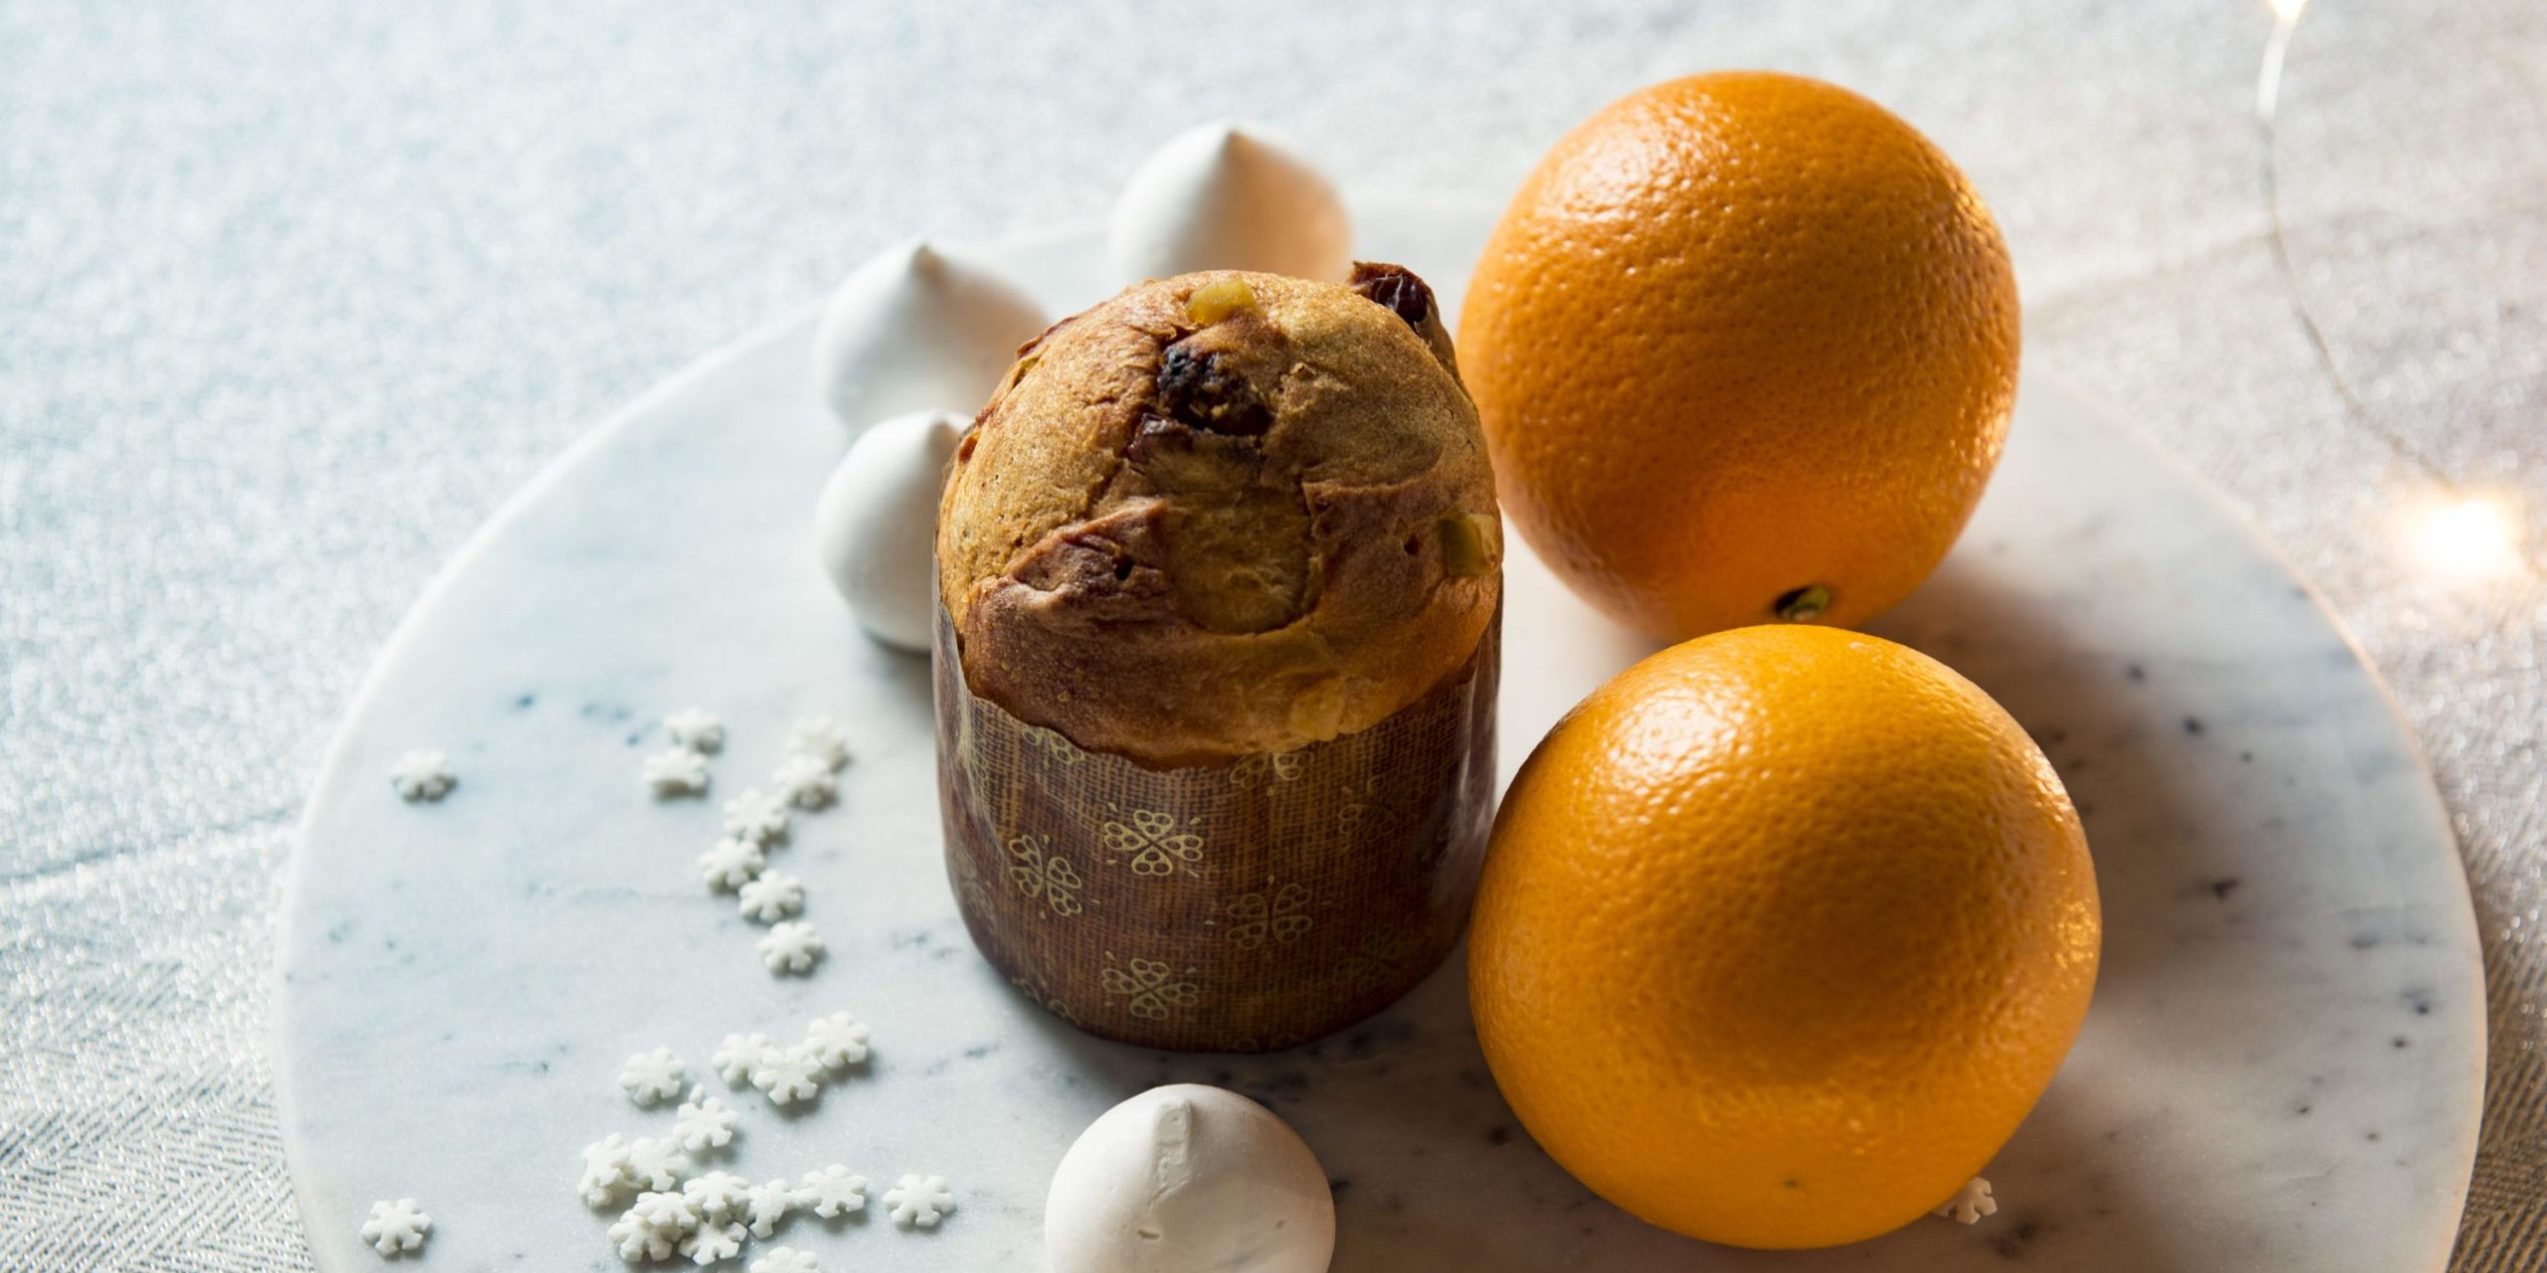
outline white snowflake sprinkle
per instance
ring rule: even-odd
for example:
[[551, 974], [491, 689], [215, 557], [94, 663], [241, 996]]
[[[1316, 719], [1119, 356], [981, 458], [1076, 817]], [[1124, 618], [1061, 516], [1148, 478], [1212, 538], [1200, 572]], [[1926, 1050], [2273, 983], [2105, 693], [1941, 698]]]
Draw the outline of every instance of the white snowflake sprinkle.
[[818, 1261], [813, 1253], [786, 1246], [778, 1246], [770, 1249], [763, 1257], [756, 1260], [750, 1265], [750, 1273], [820, 1273]]
[[1964, 1225], [1972, 1225], [1982, 1217], [1994, 1215], [1998, 1209], [1990, 1182], [1983, 1178], [1975, 1177], [1962, 1186], [1955, 1196], [1936, 1209], [1933, 1214], [1940, 1217], [1949, 1217]]
[[703, 793], [708, 786], [710, 779], [708, 763], [702, 755], [683, 747], [675, 747], [647, 756], [642, 765], [642, 780], [660, 797]]
[[768, 844], [785, 838], [790, 814], [784, 802], [757, 789], [749, 789], [723, 802], [724, 833], [733, 838], [760, 844]]
[[679, 1192], [665, 1190], [641, 1193], [628, 1214], [658, 1232], [674, 1234], [685, 1233], [697, 1227], [702, 1221], [695, 1206]]
[[944, 1176], [905, 1174], [883, 1197], [892, 1220], [905, 1226], [934, 1227], [944, 1214], [954, 1209], [955, 1200]]
[[659, 1047], [649, 1052], [635, 1054], [628, 1058], [618, 1078], [618, 1083], [633, 1102], [642, 1107], [651, 1106], [659, 1101], [679, 1097], [686, 1086], [686, 1071], [682, 1062], [669, 1048]]
[[759, 1033], [728, 1033], [711, 1057], [712, 1068], [730, 1085], [737, 1085], [747, 1080], [758, 1062], [771, 1047], [768, 1035]]
[[371, 1205], [368, 1218], [360, 1227], [360, 1237], [384, 1257], [417, 1250], [422, 1244], [431, 1227], [431, 1218], [418, 1208], [414, 1198], [403, 1198], [395, 1201], [376, 1201]]
[[409, 802], [438, 801], [457, 784], [445, 753], [435, 750], [413, 750], [402, 755], [391, 768], [389, 776], [393, 788], [400, 797]]
[[778, 1225], [798, 1202], [797, 1189], [784, 1179], [774, 1179], [749, 1187], [746, 1197], [745, 1211], [751, 1233], [756, 1237], [767, 1238], [773, 1235]]
[[869, 1028], [850, 1013], [837, 1012], [814, 1020], [807, 1027], [805, 1045], [827, 1067], [839, 1069], [865, 1061], [869, 1054], [868, 1040], [870, 1036]]
[[643, 1219], [632, 1209], [622, 1215], [609, 1226], [607, 1233], [623, 1259], [630, 1262], [665, 1259], [673, 1254], [683, 1230], [659, 1228]]
[[676, 1142], [669, 1138], [644, 1137], [631, 1142], [627, 1147], [627, 1171], [633, 1183], [643, 1190], [661, 1191], [674, 1189], [691, 1164]]
[[796, 1202], [824, 1219], [864, 1210], [866, 1203], [867, 1180], [840, 1164], [833, 1164], [804, 1174], [797, 1189]]
[[701, 1227], [680, 1245], [679, 1251], [701, 1267], [738, 1255], [747, 1235], [742, 1224], [710, 1225]]
[[724, 740], [724, 731], [720, 721], [714, 714], [697, 707], [689, 707], [668, 716], [663, 723], [668, 735], [677, 746], [698, 753], [714, 753], [720, 749]]
[[785, 752], [792, 756], [807, 756], [816, 759], [835, 772], [845, 767], [851, 759], [844, 732], [829, 716], [816, 716], [798, 721], [791, 729], [786, 741]]
[[714, 891], [731, 891], [751, 882], [764, 868], [766, 860], [761, 844], [746, 839], [725, 838], [697, 857], [697, 866], [704, 883]]
[[779, 871], [766, 871], [739, 887], [739, 910], [746, 918], [765, 923], [784, 919], [799, 912], [804, 904], [804, 890], [798, 877]]
[[634, 1183], [630, 1173], [628, 1147], [620, 1135], [614, 1133], [584, 1148], [578, 1190], [589, 1206], [601, 1207], [611, 1204], [622, 1190]]
[[742, 1209], [746, 1203], [750, 1182], [741, 1176], [726, 1171], [712, 1171], [687, 1181], [682, 1187], [682, 1195], [699, 1213], [705, 1221], [720, 1222]]
[[773, 973], [806, 972], [825, 950], [822, 940], [811, 924], [801, 921], [785, 921], [775, 925], [756, 943], [764, 964]]
[[776, 1105], [785, 1105], [814, 1096], [820, 1089], [822, 1068], [818, 1060], [805, 1049], [799, 1048], [773, 1048], [766, 1051], [751, 1073], [752, 1082]]
[[821, 756], [795, 754], [783, 758], [772, 776], [772, 785], [780, 798], [800, 808], [817, 810], [829, 806], [837, 798], [839, 782], [837, 774]]
[[674, 1135], [688, 1151], [695, 1153], [728, 1145], [733, 1138], [737, 1114], [717, 1096], [706, 1095], [702, 1088], [691, 1100], [682, 1104], [676, 1112]]

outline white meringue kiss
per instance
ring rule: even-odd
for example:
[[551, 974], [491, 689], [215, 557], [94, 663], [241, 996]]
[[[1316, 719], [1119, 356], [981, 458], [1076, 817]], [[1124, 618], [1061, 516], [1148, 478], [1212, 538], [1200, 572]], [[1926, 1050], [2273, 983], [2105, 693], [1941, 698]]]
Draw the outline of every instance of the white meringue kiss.
[[1332, 185], [1305, 160], [1281, 144], [1231, 123], [1213, 123], [1186, 130], [1164, 144], [1135, 172], [1119, 198], [1111, 223], [1110, 250], [1118, 274], [1129, 282], [1205, 269], [1242, 269], [1342, 282], [1351, 267], [1351, 223]]
[[934, 524], [944, 470], [967, 424], [963, 417], [932, 409], [878, 422], [859, 436], [824, 487], [815, 514], [815, 547], [825, 570], [862, 626], [878, 641], [909, 651], [926, 651], [935, 621], [932, 585]]
[[1325, 1273], [1332, 1258], [1335, 1208], [1326, 1175], [1297, 1133], [1263, 1107], [1223, 1088], [1176, 1084], [1138, 1094], [1100, 1116], [1071, 1146], [1054, 1174], [1046, 1202], [1045, 1249], [1051, 1273]]
[[817, 390], [853, 437], [876, 421], [917, 411], [946, 410], [970, 415], [985, 402], [1021, 346], [1043, 331], [1049, 320], [1032, 298], [988, 269], [917, 241], [887, 250], [859, 266], [837, 288], [818, 327], [813, 354]]

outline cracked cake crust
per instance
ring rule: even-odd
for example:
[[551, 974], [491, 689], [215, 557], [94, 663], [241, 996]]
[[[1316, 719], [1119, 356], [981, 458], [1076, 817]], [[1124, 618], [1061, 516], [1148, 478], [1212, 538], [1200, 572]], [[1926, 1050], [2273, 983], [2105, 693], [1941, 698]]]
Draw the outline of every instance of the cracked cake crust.
[[1348, 286], [1226, 270], [1145, 282], [1055, 326], [1025, 348], [959, 448], [942, 496], [937, 543], [941, 590], [970, 689], [1023, 720], [1157, 769], [1228, 762], [1253, 753], [1284, 751], [1367, 728], [1414, 701], [1465, 665], [1499, 602], [1502, 544], [1489, 463], [1475, 412], [1459, 383], [1429, 289], [1406, 270], [1366, 264]]

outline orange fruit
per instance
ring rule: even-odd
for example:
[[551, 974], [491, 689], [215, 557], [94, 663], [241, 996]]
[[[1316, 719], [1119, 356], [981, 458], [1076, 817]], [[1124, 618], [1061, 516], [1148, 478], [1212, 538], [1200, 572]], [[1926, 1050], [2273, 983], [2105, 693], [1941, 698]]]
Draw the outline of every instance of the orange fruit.
[[1998, 1151], [2045, 1089], [2081, 1027], [2098, 967], [2102, 923], [2092, 866], [2077, 816], [2050, 765], [2013, 719], [1981, 690], [1924, 654], [1869, 636], [1803, 624], [1732, 629], [1670, 648], [1630, 668], [1582, 702], [1541, 743], [1514, 781], [1495, 826], [1474, 916], [1468, 968], [1477, 1029], [1494, 1078], [1522, 1123], [1560, 1164], [1600, 1195], [1649, 1222], [1700, 1239], [1765, 1249], [1832, 1245], [1877, 1236], [1942, 1204]]
[[1669, 639], [1785, 617], [1854, 626], [1894, 604], [1926, 577], [1959, 534], [2002, 451], [2020, 359], [2018, 296], [2008, 253], [1986, 208], [1947, 156], [1903, 121], [1867, 99], [1823, 82], [1771, 73], [1716, 73], [1656, 84], [1605, 108], [1558, 143], [1516, 193], [1483, 252], [1458, 326], [1457, 355], [1489, 440], [1505, 512], [1560, 577], [1615, 619]]

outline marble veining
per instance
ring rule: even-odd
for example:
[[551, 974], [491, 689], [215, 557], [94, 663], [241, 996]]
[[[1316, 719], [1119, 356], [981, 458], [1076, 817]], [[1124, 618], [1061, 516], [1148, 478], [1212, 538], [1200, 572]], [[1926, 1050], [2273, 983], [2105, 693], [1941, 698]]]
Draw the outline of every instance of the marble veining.
[[[526, 491], [445, 571], [372, 674], [311, 802], [287, 903], [277, 1052], [294, 1185], [322, 1269], [377, 1268], [354, 1232], [372, 1198], [414, 1196], [437, 1221], [423, 1268], [621, 1269], [571, 1185], [578, 1147], [609, 1132], [659, 1134], [671, 1114], [630, 1107], [612, 1080], [628, 1053], [664, 1043], [700, 1071], [724, 1031], [796, 1032], [815, 1014], [848, 1007], [875, 1026], [875, 1057], [807, 1107], [776, 1111], [748, 1089], [727, 1168], [758, 1180], [839, 1161], [880, 1182], [909, 1170], [947, 1174], [960, 1207], [936, 1233], [908, 1234], [875, 1219], [795, 1220], [783, 1239], [845, 1269], [1036, 1270], [1044, 1180], [1081, 1126], [1127, 1093], [1164, 1081], [1219, 1082], [1281, 1112], [1322, 1156], [1338, 1195], [1339, 1273], [2028, 1268], [2172, 1273], [2264, 1269], [2375, 1273], [2441, 1269], [2463, 1196], [2481, 1092], [2484, 1008], [2466, 891], [2440, 805], [2381, 689], [2307, 591], [2194, 481], [2039, 377], [2027, 380], [2006, 465], [1948, 566], [1879, 628], [1959, 667], [2006, 703], [2051, 754], [2085, 816], [2108, 914], [2105, 971], [2079, 1050], [1991, 1172], [2003, 1209], [1970, 1229], [1935, 1220], [1840, 1251], [1772, 1256], [1696, 1245], [1640, 1225], [1590, 1195], [1543, 1158], [1497, 1097], [1469, 1034], [1457, 959], [1387, 1014], [1317, 1044], [1265, 1058], [1160, 1055], [1090, 1040], [1042, 1013], [975, 956], [948, 898], [937, 842], [925, 664], [864, 639], [812, 558], [810, 510], [840, 445], [805, 376], [808, 314], [743, 340], [630, 408]], [[705, 893], [688, 864], [715, 835], [717, 801], [768, 775], [791, 719], [824, 710], [850, 725], [857, 753], [835, 809], [804, 815], [772, 863], [802, 876], [830, 954], [809, 978], [766, 975], [730, 898]], [[1502, 721], [1506, 775], [1566, 705], [1646, 647], [1600, 623], [1516, 553]], [[1409, 262], [1454, 301], [1486, 222], [1473, 208], [1360, 208], [1365, 254]], [[654, 801], [636, 776], [663, 713], [696, 702], [719, 711], [730, 731], [707, 799]], [[995, 251], [1058, 313], [1097, 299], [1102, 253], [1084, 232], [1009, 242]], [[412, 747], [447, 751], [460, 785], [437, 805], [399, 802], [384, 774]]]

